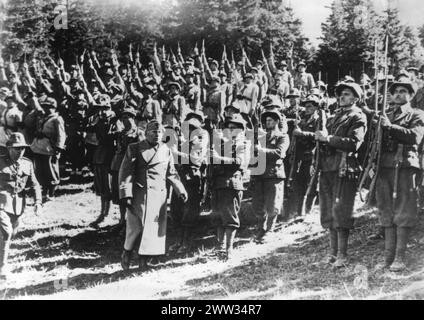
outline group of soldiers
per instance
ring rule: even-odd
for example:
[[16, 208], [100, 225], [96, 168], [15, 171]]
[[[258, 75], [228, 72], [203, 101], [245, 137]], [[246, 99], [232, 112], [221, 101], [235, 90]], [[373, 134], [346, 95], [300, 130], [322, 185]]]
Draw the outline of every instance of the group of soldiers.
[[376, 74], [373, 81], [364, 73], [358, 84], [350, 75], [339, 80], [333, 92], [328, 92], [326, 84], [308, 73], [306, 62], [300, 61], [294, 66], [291, 53], [277, 65], [271, 48], [267, 59], [262, 51], [262, 58], [253, 65], [244, 50], [238, 63], [224, 51], [220, 62], [207, 58], [204, 47], [196, 48], [184, 59], [179, 46], [176, 56], [162, 48], [160, 56], [156, 44], [148, 64], [140, 63], [140, 54], [130, 45], [127, 57], [120, 59], [114, 49], [101, 64], [95, 51], [85, 51], [68, 67], [61, 58], [33, 59], [29, 64], [25, 61], [17, 68], [15, 63], [6, 63], [0, 56], [0, 276], [4, 278], [10, 242], [25, 206], [25, 191], [31, 186], [34, 191], [36, 213], [40, 212], [41, 204], [53, 198], [65, 166], [70, 167], [72, 178], [82, 177], [82, 168], [88, 167], [94, 176], [94, 189], [101, 201], [100, 214], [90, 226], [97, 227], [109, 213], [112, 202], [120, 207], [120, 221], [116, 228], [125, 230], [125, 240], [121, 263], [124, 270], [129, 270], [133, 251], [138, 253], [139, 268], [145, 270], [149, 257], [164, 254], [167, 249], [166, 241], [169, 199], [170, 214], [178, 232], [178, 241], [169, 248], [184, 253], [193, 245], [193, 235], [205, 205], [211, 208], [211, 220], [217, 231], [217, 252], [226, 259], [231, 257], [235, 235], [240, 225], [241, 202], [247, 189], [252, 197], [252, 210], [258, 218], [256, 241], [262, 241], [274, 230], [278, 217], [285, 219], [306, 214], [319, 201], [322, 226], [330, 232], [330, 248], [328, 262], [340, 269], [348, 264], [347, 252], [349, 233], [354, 227], [353, 213], [355, 198], [370, 152], [377, 130], [380, 144], [377, 169], [372, 180], [374, 202], [378, 209], [385, 246], [381, 267], [400, 272], [406, 268], [405, 253], [409, 235], [418, 218], [418, 192], [422, 179], [422, 143], [424, 131], [423, 90], [417, 67], [411, 67], [393, 76]]

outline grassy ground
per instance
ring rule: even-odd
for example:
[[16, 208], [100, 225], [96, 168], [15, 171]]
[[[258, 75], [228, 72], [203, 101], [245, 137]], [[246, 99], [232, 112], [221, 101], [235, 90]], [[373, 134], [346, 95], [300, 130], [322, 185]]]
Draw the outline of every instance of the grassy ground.
[[[371, 243], [367, 242], [367, 236], [374, 232], [376, 220], [371, 211], [357, 210], [356, 228], [350, 240], [350, 266], [342, 270], [334, 270], [323, 261], [328, 251], [327, 235], [320, 226], [317, 209], [303, 220], [293, 220], [279, 225], [278, 230], [269, 236], [264, 244], [258, 244], [252, 241], [255, 231], [255, 227], [248, 200], [243, 203], [243, 225], [238, 234], [234, 257], [228, 262], [221, 261], [211, 254], [215, 239], [213, 230], [208, 227], [207, 218], [197, 234], [194, 248], [189, 254], [177, 254], [172, 252], [161, 258], [150, 261], [150, 271], [142, 273], [135, 271], [128, 273], [122, 272], [119, 263], [123, 237], [119, 232], [113, 232], [110, 227], [117, 223], [119, 217], [118, 208], [113, 206], [110, 215], [97, 231], [87, 226], [98, 215], [99, 201], [90, 189], [91, 184], [88, 180], [78, 184], [67, 183], [62, 186], [56, 199], [46, 204], [41, 215], [35, 217], [30, 206], [22, 218], [20, 229], [12, 244], [10, 264], [11, 274], [5, 288], [0, 288], [0, 298], [7, 299], [172, 299], [418, 299], [424, 298], [424, 217], [420, 222], [412, 236], [408, 249], [409, 270], [401, 274], [379, 271], [374, 268], [381, 258], [384, 245], [382, 241]], [[168, 240], [171, 245], [174, 240], [171, 224]]]

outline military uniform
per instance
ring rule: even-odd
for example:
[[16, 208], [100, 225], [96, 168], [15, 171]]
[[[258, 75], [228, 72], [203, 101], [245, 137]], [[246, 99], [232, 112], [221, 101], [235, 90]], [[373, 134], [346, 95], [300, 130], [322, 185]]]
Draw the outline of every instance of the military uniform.
[[[330, 230], [330, 240], [331, 254], [328, 262], [335, 262], [335, 267], [343, 267], [347, 262], [347, 250], [349, 234], [349, 230], [353, 228], [354, 223], [353, 214], [354, 203], [358, 179], [362, 169], [357, 158], [357, 151], [363, 142], [367, 126], [367, 118], [360, 108], [354, 104], [346, 107], [340, 107], [333, 117], [328, 120], [326, 127], [328, 133], [327, 142], [320, 142], [318, 167], [321, 172], [319, 180], [319, 198], [321, 218], [321, 223], [323, 227]], [[335, 89], [338, 96], [345, 90], [350, 90], [358, 100], [362, 95], [362, 90], [357, 83], [342, 83]]]
[[[255, 213], [260, 217], [261, 223], [261, 230], [259, 235], [259, 239], [267, 232], [272, 230], [275, 224], [277, 216], [280, 214], [284, 198], [284, 186], [285, 172], [283, 160], [289, 145], [289, 139], [286, 131], [281, 131], [278, 127], [270, 130], [266, 134], [266, 145], [258, 151], [264, 154], [266, 161], [266, 165], [264, 173], [253, 178], [254, 191], [252, 201], [252, 206]], [[279, 122], [285, 122], [285, 118], [282, 118], [278, 110], [272, 111], [265, 111], [261, 117], [264, 121], [268, 115], [279, 120]], [[286, 128], [286, 123], [282, 126]]]
[[[313, 154], [316, 144], [314, 138], [314, 134], [317, 128], [317, 124], [320, 116], [315, 112], [312, 115], [303, 117], [297, 125], [302, 132], [295, 137], [295, 164], [292, 188], [288, 196], [286, 216], [290, 216], [294, 214], [301, 215], [303, 208], [303, 199], [306, 193], [308, 186], [308, 184], [311, 180], [311, 168], [313, 161]], [[306, 202], [305, 212], [309, 212], [311, 208], [314, 195], [310, 195]], [[312, 187], [312, 191], [316, 189]]]
[[185, 118], [186, 108], [185, 101], [184, 97], [183, 97], [178, 94], [168, 98], [163, 108], [162, 113], [162, 123], [165, 127], [174, 128], [179, 128], [183, 119]]
[[[25, 189], [28, 183], [34, 191], [35, 201], [37, 207], [41, 202], [41, 188], [36, 178], [32, 162], [28, 159], [23, 157], [13, 162], [8, 155], [0, 157], [0, 277], [3, 276], [2, 269], [7, 263], [9, 249], [12, 236], [16, 233], [18, 225], [19, 218], [23, 213], [25, 209]], [[15, 141], [20, 145], [15, 145], [20, 147], [26, 146], [23, 135]], [[12, 140], [15, 134], [12, 134], [10, 140]], [[21, 140], [20, 144], [17, 140]]]
[[[37, 125], [37, 130], [36, 137], [33, 141], [30, 148], [34, 154], [34, 163], [36, 176], [42, 187], [44, 195], [45, 194], [49, 193], [49, 196], [53, 196], [55, 188], [60, 182], [59, 161], [58, 156], [65, 148], [66, 135], [64, 121], [62, 117], [56, 112], [44, 116]], [[51, 98], [42, 103], [54, 109], [56, 106], [56, 102]]]
[[[218, 242], [221, 249], [224, 245], [224, 231], [227, 238], [227, 254], [231, 253], [235, 232], [240, 226], [240, 222], [239, 215], [244, 188], [243, 181], [244, 174], [249, 163], [250, 149], [250, 144], [245, 140], [244, 131], [231, 139], [223, 137], [220, 142], [220, 150], [224, 150], [224, 157], [214, 155], [213, 157], [211, 190], [212, 188], [212, 212], [213, 222], [218, 230]], [[226, 119], [226, 123], [233, 122], [242, 126], [245, 130], [245, 122], [239, 114], [235, 114], [232, 118]], [[215, 151], [219, 147], [214, 144]]]
[[[391, 271], [402, 271], [405, 267], [405, 253], [410, 230], [418, 223], [418, 213], [417, 206], [419, 181], [422, 157], [419, 153], [419, 147], [422, 142], [424, 134], [424, 111], [412, 108], [409, 102], [400, 106], [392, 106], [387, 111], [387, 117], [390, 122], [390, 126], [383, 126], [383, 134], [379, 169], [376, 182], [376, 197], [380, 218], [380, 223], [385, 229], [385, 267], [390, 266]], [[398, 82], [393, 84], [389, 90], [398, 86], [409, 87], [412, 93], [417, 92], [407, 83]], [[399, 165], [397, 180], [395, 165]], [[396, 191], [397, 197], [393, 197]]]

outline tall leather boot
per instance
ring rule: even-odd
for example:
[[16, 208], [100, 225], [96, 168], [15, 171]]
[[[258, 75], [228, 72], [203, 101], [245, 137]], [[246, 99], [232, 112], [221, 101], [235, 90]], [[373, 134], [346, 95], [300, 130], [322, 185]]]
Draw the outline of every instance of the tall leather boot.
[[385, 266], [383, 267], [387, 268], [391, 266], [395, 258], [396, 246], [396, 227], [386, 227], [384, 232], [385, 244], [385, 260], [384, 262]]
[[338, 246], [338, 234], [336, 229], [331, 228], [329, 229], [330, 249], [330, 253], [327, 259], [328, 264], [329, 263], [333, 263], [335, 262], [337, 258]]
[[147, 271], [148, 267], [147, 262], [147, 260], [149, 257], [150, 256], [142, 255], [137, 256], [139, 257], [139, 271]]
[[406, 227], [397, 227], [396, 251], [395, 259], [389, 270], [395, 272], [401, 272], [405, 270], [406, 268], [406, 258], [405, 260], [408, 239], [409, 237], [410, 229], [412, 228]]
[[121, 265], [124, 271], [128, 271], [130, 269], [131, 257], [131, 251], [126, 250], [124, 249], [121, 256]]
[[236, 229], [234, 228], [228, 227], [230, 228], [225, 228], [226, 240], [226, 259], [230, 259], [232, 255], [233, 249], [233, 245], [235, 237], [236, 231]]
[[337, 232], [338, 240], [337, 238], [338, 244], [338, 249], [337, 258], [334, 264], [334, 267], [339, 268], [345, 267], [348, 263], [347, 252], [348, 241], [349, 235], [349, 229], [338, 229]]

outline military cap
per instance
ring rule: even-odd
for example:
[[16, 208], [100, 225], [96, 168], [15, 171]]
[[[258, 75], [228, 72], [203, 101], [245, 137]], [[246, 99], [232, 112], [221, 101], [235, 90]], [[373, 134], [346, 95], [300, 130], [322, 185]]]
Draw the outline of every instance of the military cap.
[[235, 113], [237, 114], [234, 114], [230, 117], [226, 117], [224, 124], [224, 127], [227, 127], [230, 123], [235, 124], [243, 128], [244, 130], [246, 127], [246, 122], [241, 115], [242, 114]]
[[219, 64], [217, 60], [213, 60], [209, 63], [212, 64], [216, 64], [214, 65], [219, 66]]
[[181, 88], [181, 85], [177, 82], [173, 81], [175, 82], [169, 82], [168, 84], [168, 88], [172, 88], [170, 87], [173, 86], [177, 87], [180, 92]]
[[281, 66], [288, 66], [287, 62], [284, 60], [283, 59], [280, 63]]
[[133, 107], [127, 104], [125, 104], [125, 105], [121, 111], [121, 115], [122, 115], [126, 114], [131, 116], [134, 117], [136, 116], [137, 112]]
[[235, 100], [228, 105], [224, 108], [224, 111], [228, 109], [232, 108], [238, 112], [240, 112], [241, 108], [240, 103], [238, 100]]
[[148, 131], [157, 130], [161, 130], [163, 128], [161, 124], [156, 120], [154, 120], [156, 119], [152, 120], [147, 123], [145, 131], [148, 132]]
[[177, 69], [181, 69], [181, 66], [177, 63], [173, 65], [172, 68], [173, 70]]
[[198, 110], [199, 111], [193, 111], [187, 114], [185, 121], [188, 121], [188, 124], [193, 126], [197, 128], [200, 128], [202, 125], [204, 121], [204, 115], [202, 111]]
[[283, 104], [280, 98], [276, 95], [267, 95], [264, 99], [263, 103], [261, 104], [266, 108], [272, 108], [270, 107], [279, 108], [283, 108]]
[[105, 94], [100, 94], [98, 98], [98, 102], [94, 103], [94, 106], [99, 107], [110, 107], [111, 105], [111, 100], [109, 95]]
[[407, 78], [405, 78], [401, 81], [396, 81], [390, 86], [389, 91], [392, 95], [396, 87], [401, 86], [407, 88], [411, 95], [414, 95], [417, 91], [417, 85]]
[[254, 67], [253, 66], [250, 70], [252, 73], [254, 71], [258, 73], [259, 72], [258, 68]]
[[153, 93], [155, 89], [154, 85], [150, 84], [145, 84], [141, 89], [142, 93], [144, 90], [144, 92], [147, 91], [151, 93]]
[[300, 61], [297, 65], [296, 69], [297, 69], [301, 66], [307, 67], [305, 66], [307, 66], [305, 62], [306, 61]]
[[193, 71], [191, 70], [189, 71], [187, 71], [185, 75], [185, 76], [189, 76], [193, 77], [195, 75]]
[[55, 99], [50, 97], [48, 97], [44, 100], [39, 102], [42, 107], [47, 107], [51, 109], [56, 109], [57, 107], [57, 103]]
[[355, 83], [355, 82], [354, 78], [348, 75], [347, 75], [343, 78], [342, 82], [347, 83]]
[[241, 61], [237, 62], [237, 65], [243, 66], [245, 64]]
[[409, 78], [409, 74], [407, 70], [405, 69], [401, 69], [398, 74], [397, 77], [398, 78], [402, 76], [407, 77]]
[[320, 97], [321, 97], [321, 91], [317, 88], [312, 88], [309, 93], [309, 95], [314, 95]]
[[320, 100], [316, 95], [310, 94], [312, 95], [308, 95], [304, 101], [303, 100], [302, 105], [306, 105], [308, 103], [312, 103], [316, 105], [317, 106], [321, 105], [320, 104]]
[[204, 122], [205, 117], [203, 112], [199, 110], [189, 112], [186, 116], [185, 121], [187, 121], [193, 118], [195, 118], [199, 120], [200, 122]]
[[357, 98], [361, 98], [363, 94], [363, 92], [359, 84], [355, 83], [346, 82], [342, 82], [336, 87], [335, 92], [336, 90], [336, 95], [339, 96], [344, 89], [350, 89], [354, 94]]
[[243, 78], [245, 79], [249, 78], [254, 79], [254, 78], [253, 74], [249, 73], [246, 73]]
[[263, 123], [266, 119], [266, 117], [271, 117], [276, 120], [279, 121], [282, 119], [281, 114], [278, 110], [274, 108], [275, 109], [269, 109], [263, 112], [261, 116], [261, 119]]
[[276, 75], [277, 76], [283, 76], [284, 75], [283, 71], [279, 70], [277, 70]]
[[6, 141], [6, 146], [9, 148], [17, 148], [28, 147], [30, 146], [26, 143], [25, 138], [23, 134], [19, 132], [13, 132], [10, 136], [7, 142]]
[[300, 96], [300, 91], [298, 89], [294, 88], [290, 90], [289, 95], [288, 94], [286, 98], [290, 99], [291, 98], [299, 98]]
[[264, 65], [264, 62], [261, 60], [257, 60], [256, 63], [256, 65], [259, 64], [262, 66]]

